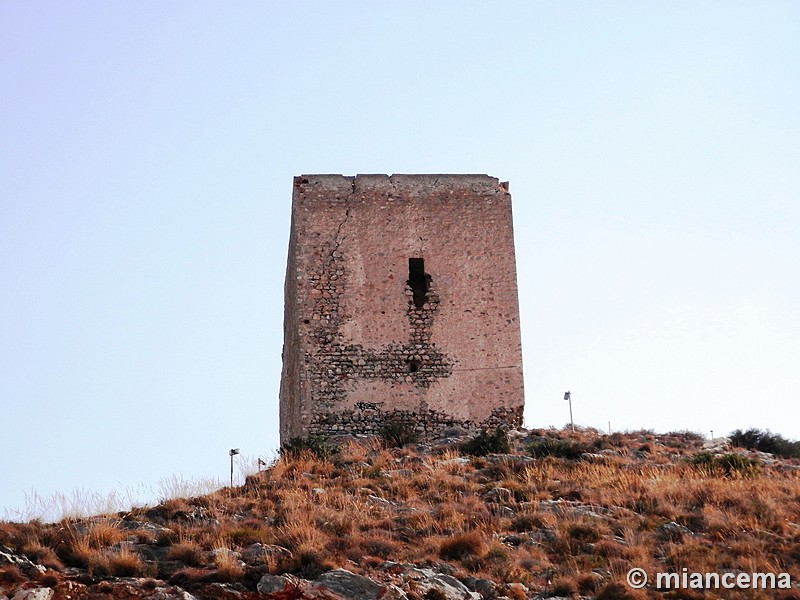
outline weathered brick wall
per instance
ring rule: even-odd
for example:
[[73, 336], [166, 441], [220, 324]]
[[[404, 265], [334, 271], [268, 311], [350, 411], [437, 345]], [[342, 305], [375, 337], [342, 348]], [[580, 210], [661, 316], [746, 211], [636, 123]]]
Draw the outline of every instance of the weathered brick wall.
[[520, 424], [523, 405], [522, 364], [510, 194], [498, 180], [484, 175], [362, 175], [354, 177], [335, 175], [308, 175], [295, 178], [290, 243], [285, 289], [284, 364], [280, 393], [282, 441], [298, 435], [377, 431], [386, 419], [411, 420], [426, 434], [454, 424], [470, 428]]

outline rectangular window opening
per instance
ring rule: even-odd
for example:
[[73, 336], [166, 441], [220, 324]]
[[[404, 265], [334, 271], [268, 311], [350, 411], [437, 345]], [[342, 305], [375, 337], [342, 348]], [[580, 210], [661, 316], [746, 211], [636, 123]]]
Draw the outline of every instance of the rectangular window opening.
[[420, 258], [409, 258], [409, 275], [408, 284], [412, 290], [414, 303], [417, 309], [421, 309], [427, 301], [427, 295], [429, 288], [429, 283], [430, 277], [425, 273], [424, 266], [424, 259]]

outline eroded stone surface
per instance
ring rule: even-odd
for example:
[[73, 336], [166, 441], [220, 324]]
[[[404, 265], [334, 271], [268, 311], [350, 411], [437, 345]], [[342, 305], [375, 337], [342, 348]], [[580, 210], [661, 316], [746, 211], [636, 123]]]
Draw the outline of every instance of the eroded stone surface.
[[521, 423], [523, 403], [522, 364], [510, 194], [506, 185], [486, 175], [358, 175], [308, 175], [295, 178], [291, 232], [286, 281], [284, 363], [281, 386], [281, 440], [313, 434], [377, 433], [386, 421], [412, 422], [420, 434], [433, 435], [453, 426], [473, 430], [479, 427], [516, 426]]

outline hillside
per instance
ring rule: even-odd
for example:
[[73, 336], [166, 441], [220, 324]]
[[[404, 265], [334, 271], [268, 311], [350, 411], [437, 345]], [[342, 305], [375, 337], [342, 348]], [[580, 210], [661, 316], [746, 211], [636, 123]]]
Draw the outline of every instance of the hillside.
[[[409, 443], [397, 448], [381, 439], [343, 439], [337, 452], [328, 454], [319, 446], [287, 452], [268, 469], [248, 478], [244, 486], [122, 513], [53, 523], [0, 523], [0, 599], [31, 600], [100, 598], [285, 600], [354, 598], [360, 600], [587, 598], [599, 600], [653, 598], [800, 598], [800, 590], [699, 589], [655, 590], [655, 573], [788, 573], [795, 585], [800, 581], [800, 461], [747, 450], [726, 448], [723, 440], [710, 447], [697, 434], [639, 432], [605, 435], [594, 430], [566, 431], [522, 431], [470, 440], [459, 432], [428, 444]], [[652, 581], [642, 591], [625, 584], [631, 568], [645, 569]], [[398, 444], [406, 440], [401, 429], [385, 437]]]

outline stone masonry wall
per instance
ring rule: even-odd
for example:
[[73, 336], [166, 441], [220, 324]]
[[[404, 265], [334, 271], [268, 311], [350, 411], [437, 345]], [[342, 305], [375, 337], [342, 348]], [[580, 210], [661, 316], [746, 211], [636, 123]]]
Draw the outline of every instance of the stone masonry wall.
[[285, 288], [284, 367], [281, 384], [281, 442], [302, 434], [376, 433], [387, 420], [411, 421], [425, 435], [454, 424], [469, 428], [520, 425], [523, 405], [522, 370], [510, 197], [506, 186], [484, 175], [363, 176], [311, 175], [295, 178], [290, 244]]

